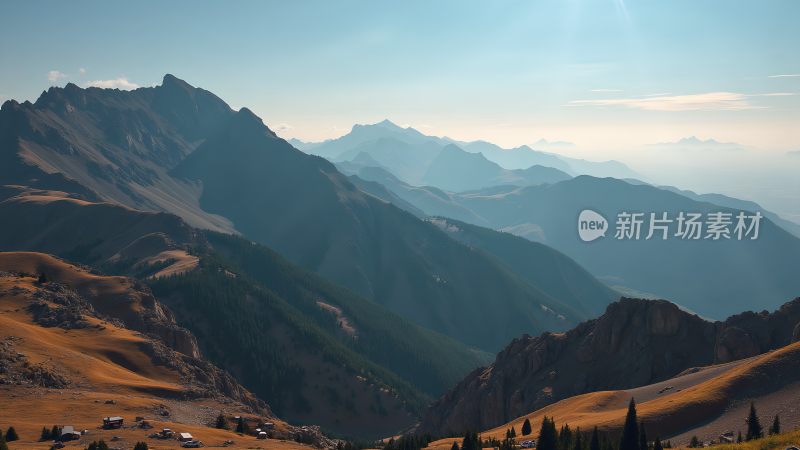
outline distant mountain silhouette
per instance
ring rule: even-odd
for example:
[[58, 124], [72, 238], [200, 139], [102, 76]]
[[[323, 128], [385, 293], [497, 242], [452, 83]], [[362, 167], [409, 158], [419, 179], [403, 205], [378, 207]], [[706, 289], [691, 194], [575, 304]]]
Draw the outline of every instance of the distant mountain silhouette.
[[[324, 157], [336, 162], [353, 160], [359, 153], [368, 153], [382, 166], [404, 181], [414, 185], [431, 184], [444, 189], [450, 189], [423, 178], [429, 166], [444, 147], [455, 146], [469, 153], [479, 153], [492, 162], [507, 170], [524, 169], [537, 165], [556, 169], [569, 175], [589, 174], [597, 176], [611, 176], [621, 178], [638, 177], [636, 173], [623, 164], [616, 161], [592, 162], [535, 150], [527, 146], [505, 149], [486, 141], [462, 142], [447, 138], [428, 136], [412, 128], [403, 128], [387, 120], [371, 125], [355, 125], [350, 133], [339, 138], [317, 143], [299, 143], [301, 150]], [[515, 181], [527, 184], [534, 184], [522, 178]]]
[[[597, 277], [624, 292], [667, 298], [708, 317], [717, 317], [747, 308], [774, 308], [781, 300], [800, 292], [800, 280], [792, 274], [792, 255], [800, 249], [796, 225], [760, 208], [757, 204], [716, 194], [697, 194], [668, 187], [657, 187], [635, 180], [621, 180], [583, 176], [549, 185], [524, 187], [502, 186], [467, 192], [436, 195], [432, 188], [410, 186], [388, 176], [377, 169], [359, 168], [358, 175], [383, 184], [393, 193], [428, 215], [449, 217], [472, 224], [509, 232], [552, 247], [571, 257]], [[656, 213], [667, 212], [673, 220], [680, 211], [703, 213], [723, 211], [731, 213], [760, 211], [764, 216], [758, 240], [682, 240], [678, 238], [645, 240], [648, 231], [645, 224], [640, 241], [614, 240], [613, 232], [617, 214], [622, 211]], [[588, 244], [577, 238], [577, 215], [586, 208], [602, 213], [610, 223], [611, 231], [602, 239]]]
[[571, 178], [568, 174], [560, 170], [535, 164], [527, 169], [513, 170], [504, 169], [479, 153], [468, 153], [453, 144], [443, 147], [428, 167], [426, 172], [422, 179], [423, 183], [451, 191], [459, 192], [484, 188], [500, 185], [532, 185], [562, 181]]
[[[352, 174], [363, 180], [378, 183], [383, 186], [392, 194], [401, 199], [404, 203], [395, 203], [390, 196], [379, 196], [385, 200], [394, 203], [399, 207], [415, 214], [420, 211], [427, 215], [439, 215], [480, 225], [486, 225], [490, 223], [467, 208], [457, 203], [453, 198], [454, 194], [445, 192], [438, 188], [430, 186], [412, 186], [400, 180], [387, 170], [382, 168], [371, 166], [362, 166], [354, 162], [342, 162], [337, 164], [338, 168], [345, 173]], [[406, 205], [406, 204], [411, 205], [411, 210]]]
[[[647, 185], [635, 185], [615, 179], [581, 176], [574, 179], [550, 185], [470, 193], [454, 196], [454, 201], [489, 222], [494, 229], [535, 225], [542, 233], [530, 236], [569, 255], [595, 275], [613, 285], [620, 285], [668, 298], [700, 314], [716, 318], [749, 308], [775, 308], [782, 300], [800, 293], [800, 279], [794, 274], [793, 261], [800, 250], [800, 240], [766, 218], [762, 219], [759, 240], [683, 240], [673, 237], [665, 241], [658, 239], [633, 241], [613, 239], [613, 228], [619, 211], [666, 213], [674, 219], [680, 211], [704, 213], [721, 211], [735, 213], [751, 205], [734, 202], [718, 205]], [[605, 238], [587, 244], [577, 238], [577, 214], [587, 208], [600, 212], [609, 220], [612, 231]]]

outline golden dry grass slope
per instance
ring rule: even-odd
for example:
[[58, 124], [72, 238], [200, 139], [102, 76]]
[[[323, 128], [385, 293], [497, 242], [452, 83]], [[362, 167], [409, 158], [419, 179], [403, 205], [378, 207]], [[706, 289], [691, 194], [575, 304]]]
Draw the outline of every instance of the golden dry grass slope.
[[[526, 418], [534, 425], [533, 439], [538, 433], [538, 427], [544, 416], [553, 417], [558, 425], [567, 424], [574, 429], [590, 430], [595, 426], [613, 433], [621, 429], [626, 415], [628, 402], [632, 397], [636, 399], [639, 418], [645, 423], [648, 435], [672, 439], [674, 444], [685, 444], [694, 435], [707, 442], [727, 431], [745, 430], [745, 419], [750, 401], [754, 401], [759, 408], [762, 423], [767, 426], [775, 414], [780, 414], [785, 429], [793, 429], [800, 424], [800, 341], [759, 356], [726, 364], [687, 370], [677, 377], [655, 384], [628, 390], [592, 392], [563, 400], [523, 416], [503, 425], [483, 432], [481, 437], [503, 439], [507, 430], [513, 427], [519, 433]], [[455, 439], [443, 439], [430, 444], [431, 448], [449, 448]]]
[[[111, 319], [75, 304], [73, 293], [81, 292], [100, 300], [97, 304], [104, 311], [133, 311], [144, 306], [127, 278], [98, 276], [49, 256], [35, 253], [0, 253], [0, 427], [14, 426], [22, 439], [9, 444], [11, 449], [49, 448], [51, 442], [38, 442], [42, 426], [67, 425], [89, 432], [81, 440], [67, 443], [68, 447], [83, 448], [91, 441], [103, 439], [115, 448], [132, 448], [136, 441], [147, 441], [151, 448], [179, 448], [177, 441], [152, 439], [146, 436], [154, 431], [136, 428], [134, 418], [147, 418], [156, 430], [167, 427], [179, 432], [189, 432], [209, 446], [220, 446], [227, 440], [235, 441], [231, 448], [305, 448], [296, 442], [278, 440], [260, 441], [255, 438], [209, 427], [220, 411], [230, 417], [242, 415], [253, 420], [268, 418], [276, 424], [276, 436], [291, 437], [298, 431], [263, 412], [256, 414], [254, 409], [223, 395], [195, 395], [196, 386], [187, 386], [186, 373], [157, 357], [180, 359], [180, 355], [153, 344], [152, 338], [122, 326], [119, 319]], [[101, 430], [102, 417], [116, 415], [126, 418], [126, 427], [119, 430]], [[55, 326], [43, 326], [36, 312], [44, 309], [63, 322]], [[33, 274], [47, 272], [50, 282], [41, 284]], [[77, 316], [67, 314], [66, 309], [79, 312]], [[151, 348], [161, 349], [161, 353], [154, 355]]]

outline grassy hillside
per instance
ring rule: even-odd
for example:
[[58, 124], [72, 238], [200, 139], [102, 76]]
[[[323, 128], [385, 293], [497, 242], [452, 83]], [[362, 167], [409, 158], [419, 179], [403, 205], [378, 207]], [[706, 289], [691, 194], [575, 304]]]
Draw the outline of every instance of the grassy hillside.
[[[115, 205], [75, 199], [62, 192], [13, 189], [0, 206], [8, 219], [0, 225], [0, 250], [32, 250], [52, 252], [91, 265], [107, 273], [163, 277], [193, 270], [205, 259], [199, 273], [153, 283], [179, 313], [178, 319], [196, 333], [202, 347], [214, 352], [215, 361], [238, 373], [246, 384], [293, 420], [326, 425], [327, 430], [355, 435], [374, 428], [376, 432], [395, 433], [414, 422], [414, 415], [431, 397], [438, 395], [476, 366], [486, 363], [489, 356], [434, 332], [416, 326], [376, 304], [298, 268], [273, 251], [240, 237], [196, 231], [172, 214], [147, 213]], [[216, 328], [209, 324], [209, 317], [229, 317], [229, 322]], [[305, 343], [289, 353], [279, 345], [293, 340]], [[354, 381], [353, 373], [372, 372], [369, 382]], [[222, 267], [240, 276], [233, 278], [207, 268]], [[357, 412], [346, 414], [330, 405], [338, 402]], [[310, 392], [303, 392], [302, 380], [317, 388]], [[251, 301], [267, 304], [254, 314]], [[257, 361], [252, 361], [251, 347], [256, 347]], [[352, 336], [343, 328], [345, 323], [355, 331]], [[351, 391], [356, 393], [358, 401], [347, 399]], [[313, 373], [303, 378], [302, 371]], [[348, 370], [340, 367], [343, 360]]]
[[[588, 430], [596, 426], [608, 432], [619, 432], [624, 422], [629, 399], [636, 398], [638, 418], [645, 423], [649, 435], [675, 439], [672, 443], [687, 444], [690, 436], [696, 434], [703, 440], [715, 438], [723, 432], [707, 426], [728, 416], [730, 410], [736, 410], [735, 421], [742, 428], [747, 409], [740, 411], [739, 406], [753, 401], [762, 406], [762, 424], [769, 425], [767, 418], [773, 417], [776, 412], [770, 409], [770, 395], [786, 399], [786, 410], [777, 411], [785, 417], [793, 412], [794, 405], [800, 402], [800, 386], [793, 368], [800, 364], [800, 343], [794, 343], [783, 348], [760, 356], [719, 366], [713, 366], [691, 371], [661, 383], [628, 390], [594, 392], [566, 399], [483, 432], [482, 437], [503, 439], [507, 430], [513, 427], [519, 431], [525, 420], [538, 424], [544, 416], [555, 418], [557, 423]], [[791, 428], [800, 425], [797, 417], [791, 416], [793, 420], [784, 422], [784, 427]], [[436, 442], [432, 447], [449, 447], [450, 439]], [[726, 432], [733, 425], [726, 423]]]
[[761, 450], [786, 449], [793, 446], [796, 447], [800, 446], [800, 428], [793, 431], [769, 436], [762, 439], [741, 443], [718, 445], [714, 449], [725, 450]]
[[[222, 411], [230, 420], [234, 415], [271, 420], [276, 424], [275, 435], [291, 436], [291, 428], [264, 408], [258, 411], [224, 394], [219, 388], [237, 389], [234, 381], [205, 361], [174, 351], [158, 338], [138, 332], [125, 325], [136, 311], [152, 314], [158, 313], [157, 305], [142, 303], [147, 294], [126, 278], [98, 276], [47, 255], [31, 253], [0, 253], [0, 367], [0, 422], [4, 431], [13, 425], [21, 439], [8, 444], [13, 449], [48, 449], [53, 441], [39, 441], [42, 427], [72, 425], [77, 430], [92, 430], [76, 444], [83, 449], [90, 441], [102, 439], [110, 443], [116, 435], [115, 445], [130, 449], [139, 440], [161, 448], [179, 448], [176, 441], [157, 441], [146, 437], [153, 431], [133, 427], [117, 430], [101, 430], [102, 417], [122, 415], [130, 426], [137, 416], [145, 417], [156, 429], [167, 427], [180, 432], [189, 432], [209, 445], [221, 445], [226, 440], [235, 440], [234, 448], [248, 448], [256, 443], [255, 437], [238, 435], [230, 431], [211, 428], [214, 418]], [[275, 448], [298, 449], [304, 446], [275, 440], [271, 443]], [[38, 282], [38, 273], [48, 273], [50, 282]], [[244, 390], [244, 398], [253, 396]]]

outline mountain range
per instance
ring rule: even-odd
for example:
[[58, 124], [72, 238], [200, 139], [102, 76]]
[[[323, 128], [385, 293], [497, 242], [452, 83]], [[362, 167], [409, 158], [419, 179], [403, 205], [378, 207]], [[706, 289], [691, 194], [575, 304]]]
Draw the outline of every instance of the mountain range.
[[[167, 74], [160, 86], [126, 91], [68, 86], [46, 90], [35, 103], [7, 101], [0, 110], [0, 208], [5, 219], [0, 226], [0, 251], [22, 250], [48, 252], [108, 273], [131, 275], [146, 281], [158, 298], [176, 312], [176, 322], [196, 335], [201, 352], [269, 404], [282, 417], [294, 422], [318, 423], [331, 432], [352, 435], [392, 433], [411, 425], [429, 398], [437, 396], [468, 371], [486, 361], [486, 352], [498, 349], [519, 333], [565, 329], [593, 315], [616, 295], [562, 253], [536, 248], [520, 255], [506, 254], [500, 233], [487, 229], [473, 232], [481, 238], [469, 242], [358, 187], [326, 160], [302, 153], [278, 137], [247, 108], [236, 111], [210, 93]], [[553, 263], [542, 274], [517, 270], [511, 264], [544, 255]]]
[[[354, 125], [350, 133], [339, 138], [317, 143], [307, 143], [295, 139], [290, 142], [305, 152], [318, 155], [337, 163], [348, 161], [386, 168], [403, 181], [414, 185], [429, 184], [448, 190], [468, 190], [502, 184], [540, 184], [582, 174], [623, 178], [636, 178], [640, 176], [619, 161], [593, 162], [535, 150], [527, 146], [505, 149], [485, 141], [463, 142], [444, 137], [428, 136], [412, 128], [403, 128], [387, 120], [371, 125]], [[544, 172], [537, 178], [534, 173], [524, 171], [535, 166], [541, 166], [534, 171]], [[445, 151], [444, 160], [452, 164], [437, 164], [437, 158]]]
[[[6, 101], [0, 111], [0, 251], [33, 251], [52, 254], [104, 274], [134, 277], [139, 289], [175, 315], [163, 341], [219, 368], [241, 384], [236, 397], [293, 423], [313, 423], [334, 434], [373, 439], [406, 430], [424, 417], [419, 429], [440, 434], [497, 425], [560, 399], [598, 389], [621, 389], [668, 379], [690, 366], [737, 360], [787, 344], [797, 321], [792, 303], [775, 313], [729, 319], [721, 325], [690, 314], [669, 303], [627, 300], [614, 304], [620, 292], [647, 293], [669, 299], [708, 318], [751, 309], [773, 309], [800, 290], [793, 264], [800, 242], [789, 225], [765, 210], [758, 240], [619, 241], [610, 236], [588, 244], [577, 240], [577, 213], [588, 207], [612, 221], [621, 211], [698, 212], [753, 210], [759, 206], [727, 197], [703, 195], [635, 182], [635, 173], [616, 162], [592, 163], [523, 148], [506, 150], [485, 142], [466, 143], [431, 136], [387, 122], [355, 127], [347, 136], [317, 144], [284, 141], [246, 107], [236, 111], [211, 93], [166, 74], [161, 85], [129, 91], [68, 86], [46, 90], [35, 103]], [[488, 370], [479, 368], [511, 341]], [[147, 334], [163, 329], [142, 328], [147, 321], [130, 326]], [[625, 179], [589, 177], [610, 172]], [[431, 409], [425, 407], [453, 386]]]
[[[749, 308], [773, 309], [800, 290], [800, 279], [793, 275], [792, 262], [800, 247], [797, 226], [753, 203], [719, 195], [699, 194], [667, 187], [661, 188], [638, 182], [586, 176], [539, 186], [499, 186], [481, 190], [458, 193], [445, 192], [433, 187], [416, 187], [405, 184], [378, 168], [358, 168], [342, 165], [343, 170], [353, 170], [356, 176], [381, 183], [396, 196], [428, 215], [450, 217], [469, 223], [512, 233], [533, 241], [543, 243], [568, 255], [605, 283], [623, 292], [659, 298], [667, 298], [707, 317], [718, 318]], [[584, 208], [603, 214], [613, 231], [618, 213], [625, 211], [661, 214], [666, 213], [674, 220], [680, 211], [703, 214], [722, 212], [732, 214], [762, 212], [759, 239], [709, 241], [705, 239], [685, 240], [672, 236], [666, 240], [646, 238], [648, 230], [644, 228], [639, 240], [617, 240], [611, 231], [606, 237], [591, 243], [582, 242], [577, 236], [577, 216]]]

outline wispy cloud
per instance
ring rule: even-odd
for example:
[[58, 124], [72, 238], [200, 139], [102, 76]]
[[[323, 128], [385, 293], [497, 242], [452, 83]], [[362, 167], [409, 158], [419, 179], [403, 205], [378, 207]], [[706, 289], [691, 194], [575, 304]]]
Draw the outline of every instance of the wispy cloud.
[[796, 93], [788, 92], [775, 92], [777, 93], [773, 93], [757, 94], [760, 96], [773, 97], [792, 96], [796, 95]]
[[94, 87], [112, 89], [131, 90], [136, 89], [140, 87], [137, 83], [130, 82], [127, 78], [121, 77], [116, 79], [102, 80], [96, 80], [88, 82], [87, 85], [89, 87]]
[[82, 75], [86, 74], [87, 70], [84, 68], [79, 68], [79, 73]]
[[50, 82], [56, 82], [63, 78], [66, 78], [67, 76], [66, 74], [58, 70], [52, 70], [48, 72], [47, 77]]
[[599, 89], [593, 89], [589, 90], [592, 92], [601, 93], [607, 93], [622, 92], [622, 90], [618, 89], [606, 89], [603, 88]]
[[271, 126], [272, 130], [276, 132], [275, 133], [288, 131], [293, 129], [294, 127], [287, 123], [278, 123]]
[[800, 77], [800, 74], [779, 74], [777, 75], [771, 75], [767, 77], [769, 78], [789, 78]]
[[701, 111], [722, 110], [733, 111], [753, 109], [759, 109], [763, 107], [749, 103], [747, 94], [729, 92], [711, 92], [707, 93], [682, 95], [625, 98], [602, 99], [590, 100], [578, 100], [570, 101], [568, 105], [577, 106], [624, 107], [643, 110], [676, 112], [681, 111]]

